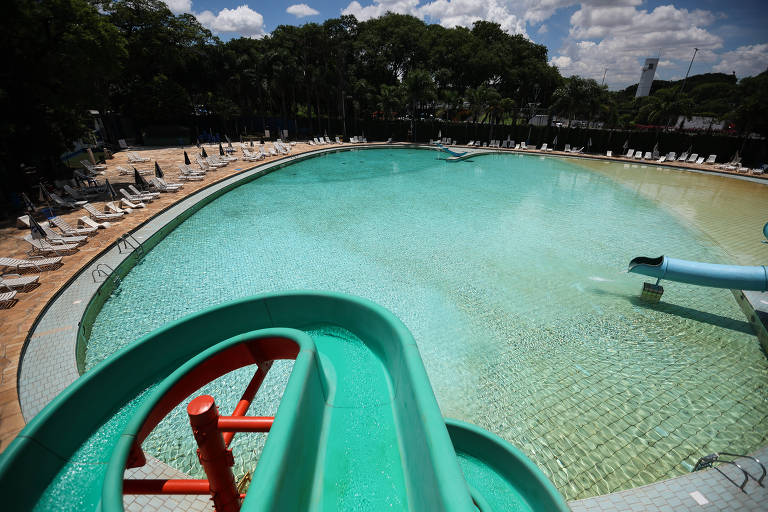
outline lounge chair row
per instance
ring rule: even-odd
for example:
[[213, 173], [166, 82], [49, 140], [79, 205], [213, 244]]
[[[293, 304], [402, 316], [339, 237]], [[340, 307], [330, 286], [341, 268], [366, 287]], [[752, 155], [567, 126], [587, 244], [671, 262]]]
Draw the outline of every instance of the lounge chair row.
[[335, 137], [335, 142], [330, 140], [328, 136], [322, 137], [315, 137], [307, 143], [312, 146], [317, 145], [323, 145], [338, 144], [342, 143], [339, 137]]
[[[717, 155], [713, 154], [709, 155], [706, 159], [695, 153], [689, 155], [687, 152], [684, 152], [678, 157], [675, 152], [670, 152], [665, 155], [658, 155], [658, 153], [636, 151], [630, 148], [623, 157], [638, 160], [653, 160], [658, 163], [675, 161], [682, 163], [702, 164], [711, 165], [715, 164]], [[612, 151], [607, 151], [606, 156], [612, 157]]]

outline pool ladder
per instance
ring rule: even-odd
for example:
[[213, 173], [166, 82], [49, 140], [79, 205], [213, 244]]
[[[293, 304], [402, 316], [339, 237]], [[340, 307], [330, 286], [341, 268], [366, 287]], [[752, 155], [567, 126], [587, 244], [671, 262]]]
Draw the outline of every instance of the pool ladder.
[[121, 284], [121, 280], [118, 274], [114, 272], [114, 269], [105, 263], [99, 263], [92, 271], [92, 277], [95, 284], [98, 276], [105, 276], [105, 282], [111, 275], [116, 289]]
[[142, 243], [137, 240], [131, 233], [126, 233], [118, 238], [117, 245], [118, 250], [121, 255], [124, 250], [129, 251], [129, 249], [132, 251], [137, 251], [139, 259], [143, 258], [144, 254], [145, 254]]
[[[745, 488], [750, 478], [763, 488], [764, 486], [763, 481], [766, 476], [766, 466], [756, 458], [751, 456], [724, 452], [716, 452], [700, 458], [692, 470], [697, 471], [708, 468], [713, 468], [742, 491], [746, 493]], [[721, 470], [714, 464], [729, 464], [735, 466], [741, 473], [743, 480], [740, 485], [733, 479]], [[757, 478], [738, 463], [736, 459], [749, 459], [759, 466], [761, 470], [761, 476]], [[729, 459], [722, 459], [721, 456], [729, 457]]]

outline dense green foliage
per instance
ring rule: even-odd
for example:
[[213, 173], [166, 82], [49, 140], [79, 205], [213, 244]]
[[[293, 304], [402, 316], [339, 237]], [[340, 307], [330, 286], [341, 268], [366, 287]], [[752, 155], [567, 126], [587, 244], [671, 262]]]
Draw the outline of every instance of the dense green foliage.
[[431, 119], [489, 125], [524, 124], [534, 114], [549, 114], [572, 120], [602, 121], [609, 128], [630, 128], [635, 124], [667, 125], [680, 114], [705, 114], [737, 120], [739, 130], [766, 132], [766, 74], [736, 82], [735, 76], [716, 74], [690, 77], [683, 92], [679, 83], [655, 82], [651, 97], [634, 100], [635, 86], [613, 93], [593, 81], [575, 76], [565, 79], [547, 62], [547, 48], [503, 31], [497, 23], [478, 21], [470, 28], [429, 25], [414, 17], [392, 13], [360, 23], [352, 15], [298, 26], [279, 26], [263, 39], [238, 38], [223, 43], [189, 14], [173, 15], [161, 0], [10, 0], [0, 33], [9, 58], [0, 75], [0, 104], [3, 114], [0, 129], [0, 158], [5, 174], [16, 180], [21, 162], [37, 165], [45, 174], [55, 174], [58, 158], [75, 139], [87, 140], [90, 108], [126, 121], [120, 128], [120, 136], [141, 140], [141, 132], [149, 127], [186, 126], [191, 137], [210, 126], [226, 127], [230, 134], [259, 131], [273, 122], [294, 132], [299, 124], [306, 134], [334, 130], [356, 133], [362, 120], [410, 119], [412, 137], [417, 137], [415, 120]]

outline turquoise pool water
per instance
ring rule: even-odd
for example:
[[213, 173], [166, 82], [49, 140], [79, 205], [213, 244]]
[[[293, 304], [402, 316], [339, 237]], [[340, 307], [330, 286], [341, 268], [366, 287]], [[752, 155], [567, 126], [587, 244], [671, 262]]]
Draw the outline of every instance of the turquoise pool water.
[[[167, 322], [216, 303], [263, 292], [293, 289], [334, 290], [366, 297], [392, 310], [413, 331], [443, 414], [475, 423], [514, 443], [540, 466], [569, 500], [641, 485], [684, 472], [700, 455], [719, 450], [749, 452], [768, 442], [768, 363], [730, 292], [667, 282], [663, 305], [648, 307], [636, 300], [644, 278], [623, 272], [632, 256], [666, 254], [685, 259], [719, 261], [725, 254], [709, 237], [682, 223], [681, 218], [618, 181], [568, 160], [520, 155], [490, 155], [450, 164], [434, 151], [383, 149], [339, 152], [297, 163], [237, 188], [203, 208], [166, 237], [127, 276], [96, 319], [86, 355], [88, 368], [133, 340]], [[186, 418], [182, 408], [164, 422], [145, 443], [146, 450], [189, 474], [200, 475]], [[272, 414], [291, 365], [275, 365], [250, 413]], [[253, 372], [244, 368], [208, 388], [221, 403], [235, 402]], [[256, 463], [264, 436], [245, 435], [236, 437], [237, 473], [244, 474]]]

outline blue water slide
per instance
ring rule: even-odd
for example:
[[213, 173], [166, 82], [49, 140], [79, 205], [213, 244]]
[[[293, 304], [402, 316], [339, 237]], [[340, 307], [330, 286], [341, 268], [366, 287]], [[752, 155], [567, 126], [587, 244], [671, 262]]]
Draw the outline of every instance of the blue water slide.
[[468, 152], [460, 152], [462, 153], [456, 152], [451, 150], [439, 143], [434, 144], [444, 151], [450, 154], [455, 157], [465, 156]]
[[759, 291], [768, 291], [768, 266], [742, 266], [706, 263], [683, 260], [661, 256], [657, 258], [637, 257], [630, 261], [628, 271], [664, 280], [674, 281], [703, 286], [731, 289]]

